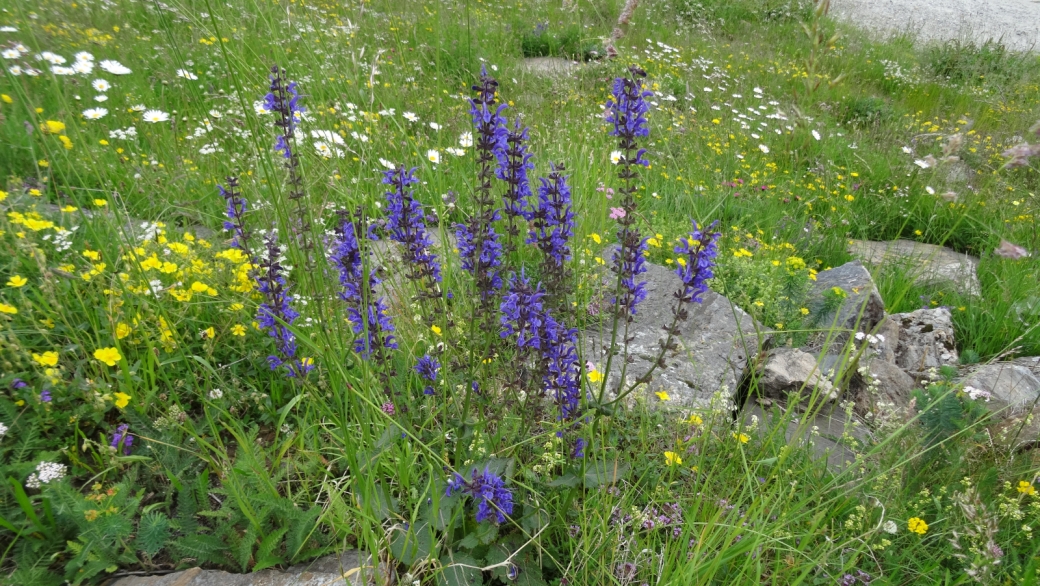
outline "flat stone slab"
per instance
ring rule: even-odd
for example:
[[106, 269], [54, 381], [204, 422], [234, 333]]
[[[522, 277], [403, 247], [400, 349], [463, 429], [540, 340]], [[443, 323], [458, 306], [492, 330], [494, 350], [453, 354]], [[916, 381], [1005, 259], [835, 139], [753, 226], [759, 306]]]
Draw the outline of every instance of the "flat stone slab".
[[895, 353], [895, 364], [914, 377], [920, 379], [928, 369], [947, 365], [956, 366], [959, 362], [959, 355], [956, 348], [951, 314], [948, 309], [941, 307], [921, 309], [907, 313], [890, 315], [889, 319], [899, 324], [900, 328]]
[[915, 283], [922, 285], [944, 283], [953, 285], [962, 292], [976, 296], [980, 295], [981, 289], [977, 275], [978, 258], [957, 252], [949, 248], [907, 240], [883, 241], [850, 240], [849, 253], [868, 264], [876, 266], [897, 265], [905, 269], [912, 277]]
[[809, 444], [816, 459], [826, 461], [828, 469], [833, 473], [839, 473], [855, 462], [856, 455], [870, 442], [870, 433], [866, 425], [855, 418], [847, 422], [845, 415], [837, 406], [827, 406], [813, 414], [802, 413], [792, 414], [789, 418], [784, 414], [774, 422], [774, 413], [772, 409], [767, 410], [756, 404], [747, 406], [743, 412], [744, 426], [751, 425], [753, 418], [757, 418], [759, 427], [755, 432], [764, 435], [771, 433], [777, 424], [784, 423], [784, 439], [789, 443], [801, 441]]
[[572, 60], [559, 57], [532, 57], [523, 59], [521, 66], [523, 70], [527, 73], [544, 76], [563, 76], [571, 74], [577, 71], [582, 65]]
[[[731, 400], [747, 368], [748, 360], [759, 348], [759, 334], [761, 330], [752, 317], [721, 295], [709, 290], [703, 297], [703, 303], [688, 304], [689, 318], [680, 324], [680, 334], [675, 341], [679, 347], [665, 356], [665, 366], [655, 369], [644, 393], [650, 402], [660, 402], [653, 392], [666, 391], [670, 397], [664, 407], [707, 408], [716, 392], [722, 391], [723, 399]], [[660, 341], [667, 336], [662, 328], [672, 323], [673, 293], [682, 285], [678, 275], [663, 266], [647, 263], [648, 271], [640, 277], [647, 281], [647, 298], [638, 306], [635, 321], [628, 326], [630, 364], [625, 371], [626, 389], [650, 369], [660, 352]], [[593, 362], [597, 369], [604, 370], [611, 336], [609, 315], [604, 315], [603, 330], [588, 330], [582, 334], [584, 359]], [[618, 392], [624, 355], [620, 353], [613, 358], [610, 371], [607, 375], [607, 392]], [[617, 346], [622, 346], [624, 323], [620, 323]], [[615, 277], [609, 273], [604, 283]]]
[[363, 574], [359, 551], [353, 550], [339, 554], [326, 556], [314, 561], [293, 566], [284, 571], [269, 569], [247, 574], [238, 574], [217, 570], [205, 570], [198, 567], [163, 575], [123, 577], [109, 583], [108, 586], [362, 586], [366, 582], [372, 583], [375, 572], [374, 568], [366, 567]]

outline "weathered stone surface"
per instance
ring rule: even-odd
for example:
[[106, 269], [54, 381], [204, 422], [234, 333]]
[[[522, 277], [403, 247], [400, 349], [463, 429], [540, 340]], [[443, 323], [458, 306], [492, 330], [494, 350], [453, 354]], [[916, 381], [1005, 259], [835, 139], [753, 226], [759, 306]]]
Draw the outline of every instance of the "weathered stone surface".
[[759, 391], [763, 396], [783, 398], [792, 393], [800, 393], [804, 399], [808, 399], [816, 391], [826, 400], [837, 398], [832, 383], [824, 375], [821, 367], [813, 356], [798, 349], [782, 347], [771, 351], [763, 362], [758, 374], [757, 385]]
[[980, 286], [977, 275], [978, 259], [970, 255], [959, 253], [949, 248], [902, 239], [883, 242], [860, 240], [850, 240], [849, 252], [855, 257], [870, 265], [886, 265], [895, 264], [907, 272], [917, 284], [933, 284], [941, 282], [954, 285], [957, 289], [967, 294], [980, 295]]
[[992, 397], [986, 406], [993, 412], [996, 422], [993, 428], [993, 436], [998, 442], [1010, 444], [1017, 447], [1025, 445], [1037, 446], [1040, 441], [1040, 380], [1040, 357], [1018, 358], [1012, 361], [985, 365], [976, 369], [964, 380], [964, 384], [990, 393]]
[[963, 384], [989, 392], [992, 396], [990, 410], [1006, 407], [1009, 415], [1016, 415], [1033, 408], [1040, 396], [1040, 375], [1025, 365], [1012, 362], [1001, 362], [982, 366], [971, 373]]
[[558, 57], [531, 57], [523, 60], [522, 65], [522, 69], [526, 72], [537, 75], [548, 76], [555, 76], [568, 75], [576, 71], [580, 68], [580, 64], [572, 60]]
[[869, 428], [855, 417], [850, 420], [836, 407], [825, 408], [816, 413], [798, 413], [788, 416], [778, 410], [766, 410], [758, 405], [749, 405], [744, 411], [743, 419], [745, 427], [750, 426], [757, 420], [756, 432], [763, 435], [774, 433], [777, 425], [784, 424], [784, 438], [789, 443], [801, 441], [809, 444], [816, 458], [826, 460], [828, 469], [834, 473], [838, 473], [855, 461], [856, 454], [871, 442]]
[[852, 261], [841, 266], [818, 273], [809, 302], [812, 313], [817, 315], [825, 305], [825, 293], [837, 286], [847, 295], [836, 310], [820, 317], [816, 324], [821, 327], [829, 327], [833, 324], [837, 328], [868, 332], [881, 322], [885, 315], [885, 306], [875, 284], [866, 268], [858, 261]]
[[[747, 367], [748, 358], [759, 349], [759, 327], [751, 317], [724, 297], [710, 290], [703, 297], [703, 303], [690, 304], [688, 321], [681, 322], [676, 351], [669, 352], [665, 359], [666, 366], [655, 369], [645, 397], [653, 401], [659, 400], [651, 393], [661, 390], [668, 392], [671, 398], [667, 407], [706, 407], [716, 392], [722, 390], [727, 399], [731, 399]], [[676, 274], [664, 267], [647, 263], [648, 272], [641, 276], [647, 280], [647, 298], [638, 306], [636, 318], [628, 327], [630, 363], [625, 371], [626, 389], [650, 369], [660, 352], [660, 340], [667, 336], [662, 328], [672, 323], [673, 293], [682, 283]], [[589, 330], [582, 335], [584, 358], [591, 361], [601, 370], [605, 369], [606, 351], [610, 344], [609, 317], [601, 330]], [[619, 354], [614, 357], [607, 379], [607, 391], [618, 393], [623, 356]], [[618, 332], [618, 347], [622, 345], [622, 331]]]
[[895, 364], [915, 378], [921, 378], [928, 368], [937, 368], [944, 365], [958, 365], [959, 358], [954, 341], [954, 332], [950, 311], [942, 307], [917, 310], [913, 312], [893, 315], [889, 317], [900, 325], [899, 338], [895, 353]]
[[249, 574], [237, 574], [216, 570], [206, 570], [195, 568], [159, 576], [137, 576], [121, 578], [111, 582], [111, 586], [359, 586], [367, 582], [372, 583], [373, 568], [367, 566], [362, 570], [361, 555], [356, 551], [349, 551], [339, 554], [327, 556], [311, 562], [293, 566], [284, 571], [269, 569]]
[[883, 414], [902, 411], [909, 405], [916, 383], [915, 379], [893, 363], [885, 361], [878, 356], [865, 361], [866, 372], [862, 374], [858, 372], [852, 377], [848, 395], [855, 404], [855, 413], [872, 421]]

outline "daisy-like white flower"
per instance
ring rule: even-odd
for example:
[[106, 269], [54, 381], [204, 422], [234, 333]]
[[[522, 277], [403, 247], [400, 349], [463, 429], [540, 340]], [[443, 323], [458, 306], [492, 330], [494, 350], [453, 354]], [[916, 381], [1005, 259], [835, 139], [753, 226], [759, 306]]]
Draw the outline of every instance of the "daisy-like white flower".
[[92, 61], [78, 60], [72, 65], [72, 70], [79, 74], [84, 75], [89, 75], [94, 70], [94, 65]]
[[22, 72], [26, 75], [31, 77], [35, 77], [39, 76], [40, 72], [40, 71], [36, 69], [31, 67], [28, 67]]
[[812, 137], [813, 135], [814, 139], [818, 141], [821, 140], [821, 136], [819, 132], [818, 131], [814, 129], [812, 132]]
[[254, 101], [253, 104], [254, 110], [257, 115], [264, 115], [272, 113], [272, 111], [266, 108], [264, 101]]
[[473, 137], [472, 133], [468, 131], [461, 134], [459, 138], [459, 143], [461, 147], [465, 148], [469, 148], [473, 146]]
[[52, 65], [51, 70], [52, 74], [61, 76], [72, 75], [76, 73], [74, 69], [70, 67], [59, 65]]
[[0, 32], [6, 32], [10, 33], [17, 32], [17, 28], [10, 26], [4, 26], [0, 27]]
[[94, 89], [99, 92], [107, 92], [112, 87], [110, 83], [106, 80], [102, 79], [94, 79], [91, 85]]
[[104, 108], [89, 108], [91, 109], [84, 110], [83, 113], [84, 118], [91, 120], [97, 120], [103, 117], [108, 114], [108, 110]]
[[331, 159], [333, 155], [333, 150], [326, 142], [318, 141], [314, 143], [315, 149], [319, 155], [326, 159]]
[[223, 115], [219, 110], [213, 109], [208, 112], [209, 116], [214, 117], [212, 118], [218, 119], [222, 117]]
[[126, 75], [132, 73], [131, 70], [117, 61], [113, 60], [102, 60], [99, 65], [102, 70], [114, 75]]
[[82, 51], [77, 53], [74, 57], [77, 61], [88, 61], [92, 62], [95, 58], [90, 52]]
[[439, 131], [442, 127], [441, 125], [435, 122], [430, 122], [429, 124], [430, 128], [436, 131]]
[[767, 154], [771, 151], [770, 150], [768, 146], [763, 144], [760, 144], [758, 148], [759, 148], [759, 150], [766, 154]]
[[404, 118], [410, 122], [417, 122], [419, 119], [417, 115], [415, 113], [407, 111], [403, 113]]
[[139, 104], [129, 107], [129, 111], [134, 112], [142, 112], [146, 110], [146, 106], [142, 104]]
[[176, 73], [178, 77], [181, 77], [190, 80], [197, 80], [198, 76], [192, 72], [188, 70], [184, 69], [178, 69]]
[[37, 60], [44, 60], [54, 65], [60, 65], [66, 63], [66, 59], [59, 55], [49, 51], [46, 51], [37, 56]]
[[466, 150], [459, 148], [449, 147], [444, 150], [450, 154], [457, 156], [461, 156], [465, 155]]
[[622, 155], [621, 151], [617, 150], [611, 152], [610, 157], [611, 163], [617, 165], [620, 160]]
[[8, 48], [3, 50], [0, 54], [3, 58], [8, 59], [15, 59], [20, 57], [21, 55], [17, 50], [12, 48]]
[[20, 52], [20, 54], [24, 55], [29, 53], [29, 49], [23, 44], [19, 43], [12, 47], [16, 50]]
[[8, 67], [8, 72], [13, 76], [18, 76], [22, 75], [23, 71], [21, 67], [16, 65], [9, 68]]
[[98, 102], [102, 102], [107, 101], [108, 98], [107, 95], [102, 94], [94, 96], [94, 100]]
[[355, 131], [351, 131], [351, 137], [363, 143], [368, 142], [369, 138], [367, 135], [359, 133]]
[[440, 164], [440, 153], [435, 149], [429, 149], [427, 152], [427, 156], [428, 160], [435, 164]]
[[344, 139], [337, 133], [330, 130], [311, 130], [310, 134], [312, 138], [319, 139], [329, 143], [340, 145], [344, 145], [345, 143]]
[[148, 110], [144, 112], [142, 119], [147, 122], [154, 123], [159, 123], [168, 121], [170, 118], [170, 114], [157, 110]]
[[396, 168], [395, 164], [383, 158], [379, 158], [379, 163], [384, 167], [387, 169], [392, 170]]

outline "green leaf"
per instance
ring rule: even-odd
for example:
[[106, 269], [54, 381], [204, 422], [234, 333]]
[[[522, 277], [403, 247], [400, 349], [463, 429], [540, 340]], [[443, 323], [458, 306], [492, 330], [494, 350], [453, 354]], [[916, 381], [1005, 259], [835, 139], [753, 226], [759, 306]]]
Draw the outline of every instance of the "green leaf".
[[614, 484], [626, 477], [630, 471], [631, 467], [629, 464], [623, 463], [617, 460], [610, 460], [608, 461], [593, 461], [588, 463], [584, 479], [586, 488], [596, 487]]
[[441, 586], [475, 586], [482, 584], [481, 565], [475, 558], [465, 554], [454, 554], [441, 558], [442, 571], [437, 577], [437, 583]]
[[402, 527], [395, 530], [390, 545], [390, 550], [393, 557], [406, 566], [410, 566], [417, 560], [427, 558], [432, 551], [433, 541], [430, 527], [428, 522], [421, 522], [411, 526], [407, 530]]
[[572, 472], [568, 472], [563, 475], [548, 483], [548, 487], [565, 487], [574, 488], [581, 482], [580, 478]]

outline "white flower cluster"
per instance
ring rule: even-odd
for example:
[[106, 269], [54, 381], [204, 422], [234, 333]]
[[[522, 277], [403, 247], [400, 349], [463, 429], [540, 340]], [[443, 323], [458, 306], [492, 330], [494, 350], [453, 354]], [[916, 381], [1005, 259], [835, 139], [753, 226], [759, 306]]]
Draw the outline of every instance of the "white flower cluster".
[[66, 465], [50, 462], [40, 462], [37, 467], [35, 472], [29, 476], [26, 482], [26, 487], [36, 489], [40, 488], [43, 484], [47, 484], [53, 481], [59, 480], [66, 475], [67, 469]]
[[0, 424], [0, 439], [2, 439], [6, 434], [9, 429], [5, 424], [1, 423]]
[[963, 389], [970, 399], [975, 400], [983, 399], [985, 402], [989, 402], [993, 395], [990, 392], [967, 385]]
[[130, 126], [124, 129], [114, 129], [109, 131], [109, 138], [112, 139], [127, 140], [136, 138], [137, 134], [136, 128], [134, 126]]

